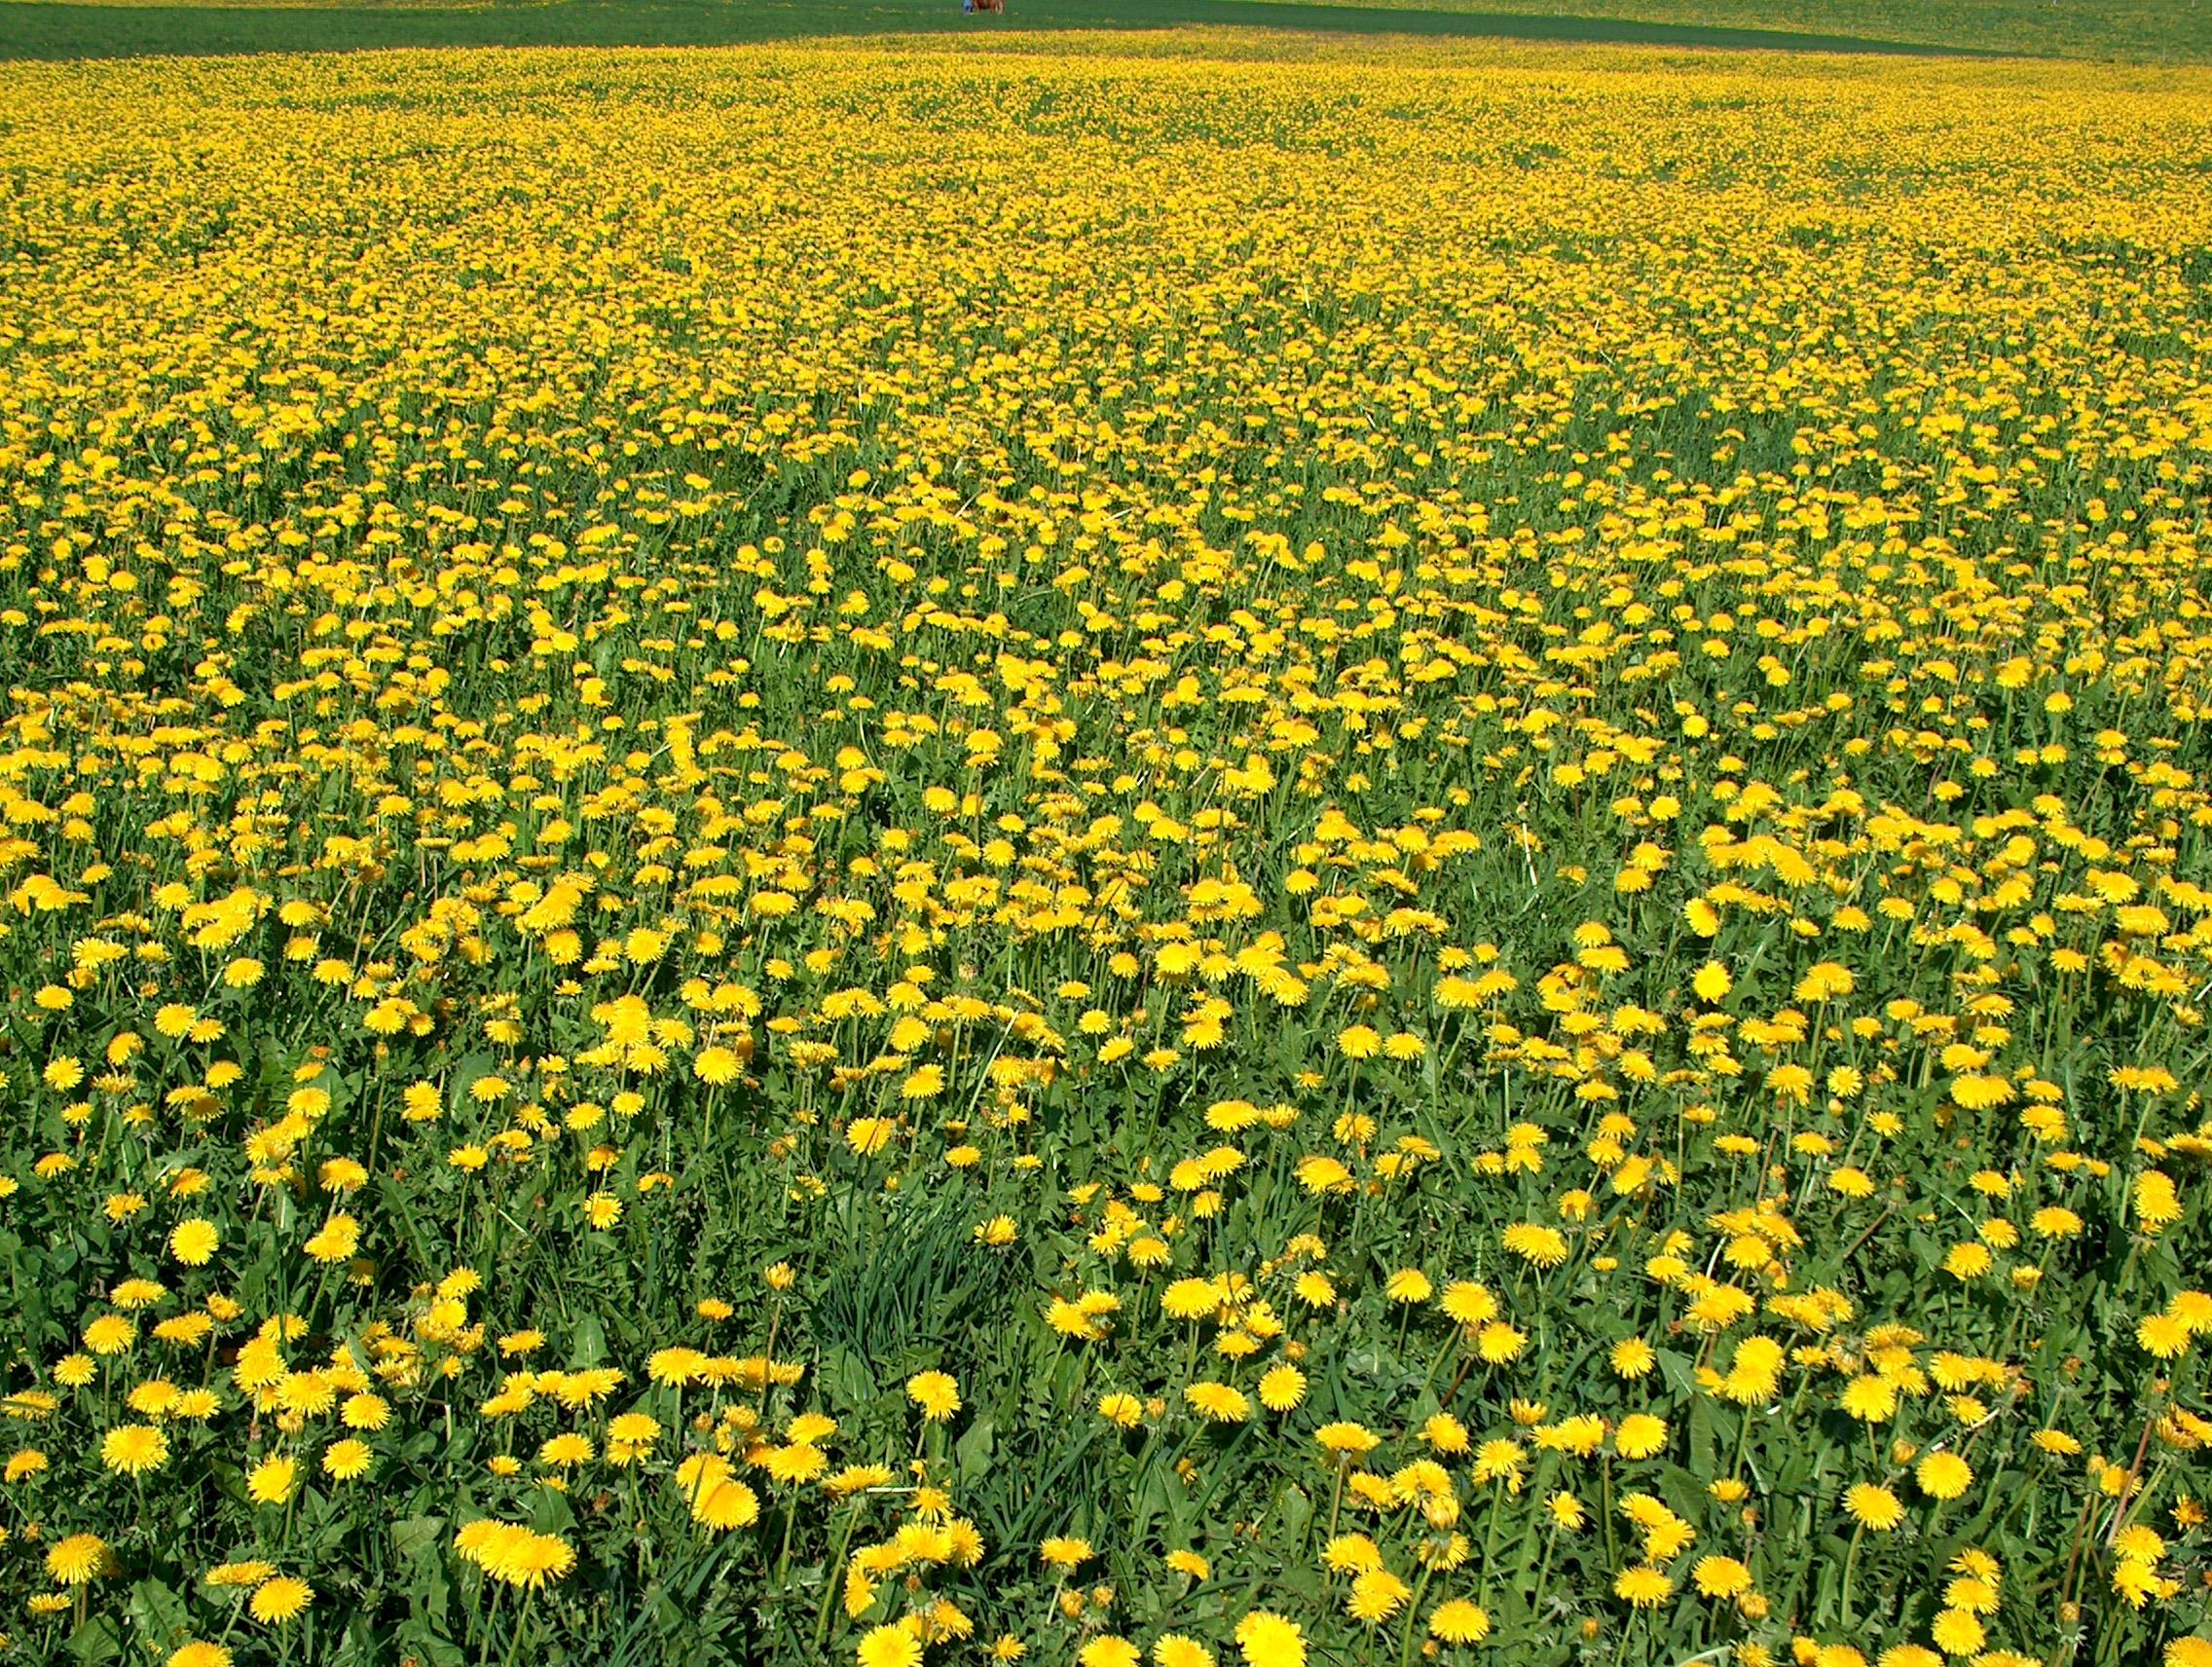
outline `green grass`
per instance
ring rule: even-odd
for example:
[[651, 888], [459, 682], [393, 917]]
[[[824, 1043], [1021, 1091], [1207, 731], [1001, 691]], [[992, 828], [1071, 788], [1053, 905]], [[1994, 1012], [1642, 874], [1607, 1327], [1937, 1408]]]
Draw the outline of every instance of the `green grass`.
[[[1639, 12], [1643, 16], [1616, 17], [1547, 10], [1560, 0], [1528, 0], [1529, 10], [1461, 10], [1421, 6], [1304, 4], [1294, 0], [1014, 0], [1006, 19], [964, 19], [955, 0], [568, 0], [537, 6], [424, 7], [51, 4], [22, 0], [0, 4], [0, 57], [34, 58], [479, 46], [689, 46], [877, 33], [1121, 27], [1159, 28], [1194, 23], [1567, 42], [1625, 42], [1691, 48], [1916, 52], [1968, 49], [1975, 36], [1969, 28], [1941, 38], [1905, 39], [1906, 8], [1898, 0], [1825, 0], [1818, 31], [1790, 28], [1780, 6], [1756, 0], [1565, 0], [1565, 5]], [[1879, 14], [1899, 31], [1893, 40], [1854, 23]], [[1952, 15], [1974, 11], [1969, 0], [1951, 0]], [[2038, 0], [2006, 0], [2023, 14]]]
[[1642, 23], [1748, 29], [1786, 29], [1826, 35], [2050, 56], [2182, 62], [2212, 61], [2212, 0], [1363, 0], [1363, 9], [1410, 8], [1424, 11], [1542, 14], [1548, 22], [1610, 22], [1614, 14], [1627, 14]]
[[2212, 62], [2212, 0], [1016, 0], [1004, 19], [964, 19], [955, 0], [554, 0], [549, 4], [425, 5], [313, 0], [282, 6], [0, 0], [0, 57], [69, 58], [147, 55], [456, 46], [683, 46], [960, 28], [1162, 27], [1198, 23], [1567, 42], [1623, 42], [1696, 48], [1767, 48], [1797, 51], [1944, 51], [2163, 62]]

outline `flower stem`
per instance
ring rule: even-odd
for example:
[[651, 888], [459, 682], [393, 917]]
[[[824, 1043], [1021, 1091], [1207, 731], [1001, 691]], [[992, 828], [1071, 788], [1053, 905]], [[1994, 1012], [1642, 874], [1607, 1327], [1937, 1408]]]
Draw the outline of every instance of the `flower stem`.
[[1848, 1631], [1853, 1623], [1853, 1592], [1856, 1564], [1865, 1529], [1864, 1522], [1859, 1522], [1856, 1527], [1847, 1551], [1841, 1589], [1841, 1624]]

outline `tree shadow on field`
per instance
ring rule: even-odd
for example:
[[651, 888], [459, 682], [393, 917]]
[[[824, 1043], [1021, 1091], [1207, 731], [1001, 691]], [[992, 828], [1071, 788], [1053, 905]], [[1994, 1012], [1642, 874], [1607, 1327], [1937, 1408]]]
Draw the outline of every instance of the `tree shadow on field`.
[[68, 59], [147, 56], [461, 47], [652, 47], [724, 45], [855, 35], [1027, 32], [1046, 29], [1155, 29], [1196, 24], [1298, 30], [1314, 34], [1385, 34], [1548, 42], [1642, 44], [1688, 49], [1738, 49], [1983, 56], [1985, 52], [1781, 30], [1668, 23], [1617, 19], [1300, 4], [1284, 0], [1015, 0], [1010, 16], [967, 18], [948, 0], [558, 0], [555, 4], [457, 7], [266, 7], [49, 4], [0, 2], [0, 58]]

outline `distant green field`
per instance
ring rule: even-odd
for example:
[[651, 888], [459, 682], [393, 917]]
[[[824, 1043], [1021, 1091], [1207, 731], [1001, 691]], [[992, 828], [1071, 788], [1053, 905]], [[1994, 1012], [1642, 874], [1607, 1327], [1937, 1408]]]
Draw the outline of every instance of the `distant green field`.
[[2212, 56], [2212, 5], [2199, 0], [1360, 0], [1370, 7], [1521, 12], [1592, 18], [1626, 17], [1648, 22], [1795, 31], [1991, 50], [2039, 56], [2200, 62]]
[[2094, 4], [2060, 4], [2055, 0], [1014, 0], [1005, 19], [964, 19], [954, 0], [508, 0], [460, 6], [405, 0], [307, 0], [276, 6], [200, 0], [142, 5], [130, 0], [0, 0], [0, 57], [57, 57], [453, 46], [624, 46], [725, 44], [811, 36], [987, 28], [996, 30], [1235, 24], [1361, 33], [1792, 50], [1946, 50], [2167, 62], [2212, 60], [2212, 0], [2100, 0]]
[[640, 3], [580, 0], [458, 7], [400, 4], [253, 6], [223, 4], [43, 3], [39, 0], [0, 0], [0, 57], [68, 58], [146, 55], [485, 46], [683, 46], [730, 44], [819, 36], [967, 30], [988, 32], [1076, 28], [1156, 28], [1201, 24], [1578, 42], [1637, 42], [1692, 48], [1773, 47], [1790, 50], [1852, 50], [1873, 44], [1851, 38], [1717, 25], [1573, 16], [1300, 4], [1293, 0], [1014, 0], [1006, 18], [965, 18], [956, 0], [644, 0]]

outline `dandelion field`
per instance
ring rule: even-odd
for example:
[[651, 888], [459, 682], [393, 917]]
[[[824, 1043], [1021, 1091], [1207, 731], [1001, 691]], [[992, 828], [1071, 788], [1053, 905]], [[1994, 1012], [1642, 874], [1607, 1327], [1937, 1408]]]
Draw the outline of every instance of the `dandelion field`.
[[0, 648], [9, 691], [1, 763], [0, 1619], [8, 1659], [155, 1662], [1326, 1663], [2206, 1663], [2212, 1119], [2200, 1097], [2212, 965], [2206, 476], [2212, 464], [2212, 76], [2203, 73], [1221, 37], [667, 53], [437, 54], [0, 68]]

